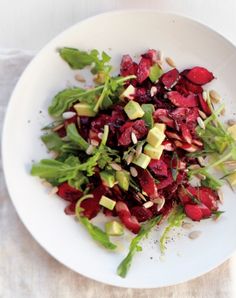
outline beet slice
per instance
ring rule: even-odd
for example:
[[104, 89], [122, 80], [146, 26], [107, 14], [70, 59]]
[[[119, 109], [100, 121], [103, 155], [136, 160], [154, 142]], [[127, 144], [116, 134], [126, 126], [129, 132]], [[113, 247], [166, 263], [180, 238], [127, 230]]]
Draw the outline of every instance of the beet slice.
[[137, 63], [133, 62], [132, 58], [128, 55], [124, 55], [122, 58], [120, 68], [120, 74], [125, 77], [131, 75], [136, 75], [138, 66]]
[[203, 85], [207, 83], [208, 83], [214, 79], [214, 77], [213, 73], [208, 71], [206, 68], [197, 66], [191, 69], [190, 69], [186, 76], [191, 82], [197, 85]]
[[159, 59], [160, 61], [160, 53], [156, 50], [152, 49], [149, 49], [147, 52], [142, 55], [142, 57], [149, 59], [151, 62], [153, 64], [158, 62]]
[[130, 209], [131, 214], [137, 218], [138, 222], [144, 222], [151, 218], [153, 214], [152, 213], [150, 210], [142, 206], [136, 206], [132, 208], [131, 207], [131, 211]]
[[116, 211], [121, 221], [125, 226], [125, 227], [131, 231], [136, 234], [140, 231], [141, 226], [137, 220], [135, 216], [131, 216], [131, 214], [128, 207], [125, 202], [118, 201], [116, 204], [115, 209], [116, 207]]
[[168, 140], [164, 140], [162, 143], [162, 145], [164, 148], [164, 150], [169, 151], [174, 151], [175, 147], [174, 149], [173, 143]]
[[187, 90], [195, 94], [198, 94], [203, 92], [203, 88], [199, 85], [197, 85], [191, 82], [186, 79], [184, 81], [184, 85]]
[[167, 89], [170, 89], [178, 82], [179, 76], [180, 78], [178, 70], [175, 68], [173, 69], [172, 69], [164, 74], [162, 76], [160, 79], [164, 85]]
[[148, 170], [145, 170], [139, 167], [136, 167], [136, 168], [138, 172], [138, 176], [139, 182], [143, 191], [147, 193], [148, 196], [152, 198], [156, 198], [158, 197], [157, 188], [156, 184], [154, 179]]
[[73, 202], [77, 202], [79, 198], [83, 195], [83, 192], [71, 186], [66, 182], [64, 182], [58, 186], [58, 189], [57, 194], [62, 198], [67, 201]]
[[173, 118], [172, 120], [169, 116], [169, 113], [167, 109], [157, 109], [153, 114], [154, 121], [157, 122], [161, 122], [172, 128], [176, 127], [175, 126], [175, 122], [174, 124]]
[[149, 164], [148, 167], [152, 173], [153, 173], [157, 176], [166, 177], [168, 176], [168, 171], [167, 164], [162, 160], [161, 159], [159, 160], [152, 159]]
[[68, 215], [75, 215], [75, 211], [76, 203], [73, 202], [69, 204], [69, 206], [68, 204], [64, 210], [65, 214]]
[[217, 204], [217, 200], [219, 199], [218, 195], [211, 189], [207, 187], [200, 187], [199, 190], [198, 197], [201, 202], [212, 211], [216, 211], [218, 208]]
[[188, 217], [194, 221], [200, 221], [203, 217], [203, 213], [199, 205], [186, 204], [184, 207], [185, 212]]
[[144, 120], [138, 120], [134, 121], [129, 121], [120, 127], [120, 130], [121, 134], [118, 140], [119, 145], [126, 146], [127, 146], [132, 142], [131, 137], [131, 133], [134, 132], [138, 140], [141, 139], [146, 136], [148, 132], [148, 128], [147, 128]]
[[172, 184], [174, 180], [173, 181], [173, 177], [171, 171], [168, 171], [168, 175], [167, 178], [166, 178], [162, 180], [157, 184], [157, 188], [158, 190], [163, 189]]
[[188, 128], [186, 124], [182, 123], [180, 127], [182, 134], [183, 139], [188, 143], [191, 144], [192, 142], [192, 136], [189, 129]]
[[139, 84], [140, 82], [140, 84], [144, 82], [144, 80], [145, 80], [149, 77], [150, 71], [150, 67], [152, 66], [152, 62], [150, 61], [151, 60], [143, 57], [142, 57], [138, 65], [137, 74], [137, 80]]
[[212, 212], [206, 205], [202, 204], [200, 205], [198, 205], [201, 211], [202, 211], [203, 217], [204, 218], [209, 218], [212, 214]]
[[194, 107], [198, 106], [198, 102], [197, 97], [193, 94], [191, 94], [186, 97], [182, 96], [178, 91], [172, 91], [167, 93], [168, 98], [175, 106], [180, 107]]
[[198, 97], [200, 105], [202, 110], [207, 116], [211, 115], [211, 111], [209, 106], [208, 104], [203, 98], [202, 94], [198, 94]]

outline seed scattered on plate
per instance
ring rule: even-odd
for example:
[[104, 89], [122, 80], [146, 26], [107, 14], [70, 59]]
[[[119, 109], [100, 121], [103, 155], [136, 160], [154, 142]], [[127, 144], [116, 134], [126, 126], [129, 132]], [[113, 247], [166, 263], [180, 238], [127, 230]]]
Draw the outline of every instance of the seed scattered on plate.
[[144, 202], [143, 207], [147, 209], [153, 206], [153, 202], [149, 201], [145, 203]]
[[197, 238], [201, 235], [202, 232], [200, 231], [191, 231], [193, 232], [189, 233], [188, 237], [193, 240]]
[[130, 172], [133, 177], [137, 177], [138, 175], [138, 173], [135, 167], [130, 167]]
[[78, 81], [83, 83], [86, 82], [85, 78], [79, 73], [78, 72], [75, 76], [75, 79]]
[[164, 197], [160, 197], [160, 198], [155, 199], [155, 203], [157, 204], [157, 211], [159, 212], [163, 207], [165, 203], [165, 198]]
[[156, 96], [157, 91], [157, 87], [156, 86], [152, 86], [150, 90], [150, 95], [152, 98], [155, 94]]
[[219, 189], [217, 192], [217, 195], [218, 193], [220, 203], [223, 204], [224, 202], [223, 192]]
[[195, 176], [200, 180], [205, 180], [206, 178], [206, 176], [200, 173], [199, 173]]
[[69, 112], [64, 112], [62, 115], [63, 119], [67, 120], [65, 119], [71, 119], [74, 115], [75, 117], [76, 113], [71, 111], [67, 111]]
[[192, 164], [194, 165], [190, 165], [188, 168], [191, 170], [199, 169], [201, 167], [197, 164]]
[[77, 118], [77, 124], [80, 129], [81, 127], [81, 123], [79, 115]]
[[218, 92], [214, 90], [210, 90], [209, 94], [210, 98], [213, 103], [219, 103], [221, 101], [221, 97], [218, 93]]
[[110, 164], [110, 165], [113, 169], [117, 171], [121, 171], [122, 169], [122, 167], [118, 164], [113, 162], [111, 163]]
[[142, 200], [146, 201], [147, 200], [143, 194], [139, 192], [137, 194]]
[[64, 127], [64, 124], [61, 124], [57, 126], [52, 129], [52, 131], [56, 132], [57, 131]]
[[95, 146], [96, 148], [99, 144], [99, 142], [97, 140], [93, 139], [91, 139], [91, 145]]
[[202, 94], [203, 99], [206, 101], [207, 101], [208, 97], [207, 92], [205, 91], [203, 91]]
[[197, 117], [197, 121], [199, 125], [202, 129], [205, 129], [205, 124], [203, 120], [201, 119], [203, 118]]
[[142, 152], [143, 144], [141, 143], [136, 146], [135, 154], [136, 158], [138, 158]]
[[197, 159], [199, 163], [201, 166], [205, 166], [206, 164], [205, 160], [202, 156], [198, 156], [200, 157], [197, 157]]
[[42, 182], [43, 186], [50, 188], [52, 187], [52, 183], [51, 185], [48, 181], [44, 180]]
[[223, 117], [224, 116], [226, 112], [226, 110], [227, 109], [223, 108], [220, 113]]
[[194, 226], [193, 225], [192, 223], [184, 222], [182, 224], [182, 228], [185, 229], [190, 229]]
[[136, 136], [134, 132], [131, 132], [131, 137], [133, 144], [137, 144], [138, 141]]
[[198, 109], [200, 117], [205, 120], [207, 117], [207, 116], [203, 111], [199, 110]]
[[228, 125], [231, 126], [235, 125], [236, 124], [236, 120], [234, 119], [229, 119], [227, 122]]
[[98, 138], [101, 139], [103, 138], [103, 133], [101, 132], [98, 133]]
[[134, 153], [133, 152], [129, 153], [129, 154], [126, 159], [127, 165], [128, 165], [132, 162], [134, 157]]
[[93, 152], [95, 148], [94, 146], [90, 144], [87, 149], [86, 152], [87, 155], [91, 155]]
[[175, 62], [174, 61], [171, 57], [166, 57], [165, 61], [166, 61], [167, 64], [171, 67], [175, 68], [176, 66]]
[[53, 195], [57, 193], [58, 191], [58, 187], [54, 186], [56, 187], [54, 187], [50, 190], [49, 195]]

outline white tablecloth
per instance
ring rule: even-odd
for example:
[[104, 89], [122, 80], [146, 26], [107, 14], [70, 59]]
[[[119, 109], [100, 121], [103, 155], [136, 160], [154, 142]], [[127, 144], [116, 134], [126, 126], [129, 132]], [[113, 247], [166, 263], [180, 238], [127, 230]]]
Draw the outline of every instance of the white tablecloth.
[[[218, 297], [236, 297], [236, 256], [208, 274], [187, 283], [171, 287], [151, 290], [142, 290], [120, 289], [95, 282], [71, 271], [60, 264], [50, 256], [36, 243], [20, 221], [9, 198], [4, 182], [0, 159], [0, 297], [7, 298], [23, 298], [27, 297], [40, 298], [46, 298], [101, 297], [105, 298], [120, 297], [161, 297], [189, 298], [195, 297], [213, 298]], [[222, 6], [222, 1], [196, 1], [191, 0], [165, 1], [145, 1], [147, 7], [158, 7], [162, 10], [170, 9], [181, 12], [202, 20], [223, 33], [236, 43], [236, 36], [235, 32], [236, 26], [236, 2], [227, 0]], [[33, 56], [33, 52], [12, 50], [0, 50], [0, 134], [2, 129], [3, 118], [11, 91], [24, 68]], [[13, 28], [9, 26], [9, 33], [15, 34], [16, 40], [14, 45], [13, 39], [5, 36], [7, 31], [6, 24], [4, 33], [0, 32], [0, 45], [16, 47], [22, 46], [31, 50], [40, 48], [46, 40], [59, 30], [49, 27], [55, 20], [48, 20], [48, 24], [42, 23], [42, 32], [46, 32], [47, 37], [38, 35], [38, 42], [34, 35], [32, 27], [28, 29], [31, 35], [25, 37], [21, 25], [17, 31], [17, 25]], [[92, 14], [110, 9], [130, 7], [145, 7], [142, 1], [118, 1], [94, 0], [92, 1], [79, 1], [81, 10], [79, 14], [80, 19]], [[57, 4], [61, 9], [63, 1], [55, 1], [49, 0], [50, 5], [55, 4], [55, 11], [57, 11]], [[26, 0], [15, 2], [18, 9], [23, 13], [20, 5], [26, 4]], [[21, 17], [26, 30], [28, 20]], [[2, 21], [1, 16], [3, 15], [0, 2], [0, 26]], [[63, 18], [63, 24], [70, 24], [67, 18]], [[51, 16], [57, 15], [51, 7]], [[37, 19], [43, 15], [40, 9]], [[42, 0], [42, 5], [46, 5], [47, 1]], [[72, 15], [73, 23], [77, 16]], [[34, 1], [27, 1], [31, 6]], [[27, 9], [25, 16], [29, 13], [30, 9]], [[17, 11], [12, 14], [18, 17]], [[71, 0], [74, 6], [76, 1]], [[61, 15], [65, 12], [60, 9]], [[32, 45], [29, 41], [32, 36]], [[72, 7], [68, 10], [72, 13]], [[17, 37], [18, 31], [21, 37]], [[44, 15], [48, 16], [47, 10]], [[31, 16], [32, 25], [34, 23]]]

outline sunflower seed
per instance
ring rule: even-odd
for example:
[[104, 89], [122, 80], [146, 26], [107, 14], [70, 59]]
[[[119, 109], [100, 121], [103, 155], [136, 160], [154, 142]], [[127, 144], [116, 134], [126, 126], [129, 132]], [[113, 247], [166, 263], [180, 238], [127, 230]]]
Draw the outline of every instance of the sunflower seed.
[[130, 167], [130, 172], [133, 177], [137, 177], [138, 176], [138, 172], [137, 172], [136, 168], [132, 167]]
[[57, 131], [64, 127], [64, 124], [61, 124], [57, 126], [52, 129], [52, 131], [56, 132]]
[[117, 171], [121, 171], [122, 169], [122, 167], [118, 164], [113, 162], [111, 163], [110, 164], [110, 165], [113, 169]]
[[101, 132], [98, 133], [98, 138], [101, 139], [103, 138], [103, 133]]
[[217, 93], [218, 92], [214, 90], [210, 90], [209, 94], [210, 98], [213, 103], [219, 103], [221, 100], [221, 96]]
[[161, 60], [157, 60], [157, 63], [161, 70], [162, 69], [163, 71], [163, 65]]
[[133, 144], [137, 144], [138, 141], [136, 136], [134, 132], [131, 132], [131, 137]]
[[143, 145], [144, 144], [140, 143], [136, 146], [135, 157], [138, 158], [142, 152]]
[[224, 163], [227, 167], [228, 166], [236, 167], [236, 161], [232, 160], [227, 160], [229, 161], [225, 161]]
[[52, 184], [45, 180], [42, 181], [43, 186], [50, 188], [49, 187], [51, 188], [52, 186]]
[[147, 209], [153, 206], [153, 202], [149, 201], [145, 203], [144, 202], [143, 207]]
[[50, 190], [49, 195], [53, 195], [57, 193], [58, 191], [58, 187], [54, 186], [56, 187], [54, 187]]
[[223, 108], [220, 113], [223, 117], [224, 116], [226, 112], [226, 110], [227, 109]]
[[167, 58], [165, 60], [167, 64], [171, 67], [175, 68], [176, 66], [176, 65], [173, 59], [169, 57], [165, 57]]
[[148, 194], [144, 191], [142, 189], [142, 194], [146, 196], [148, 196]]
[[77, 124], [80, 129], [81, 127], [81, 123], [79, 115], [77, 118]]
[[201, 166], [205, 166], [206, 164], [205, 159], [204, 158], [200, 156], [201, 157], [197, 157], [197, 159], [198, 161]]
[[193, 225], [192, 223], [183, 222], [182, 224], [182, 228], [186, 229], [190, 229], [194, 226]]
[[217, 191], [217, 195], [218, 193], [220, 203], [223, 204], [224, 202], [223, 193], [220, 189]]
[[197, 117], [197, 121], [199, 125], [202, 129], [205, 129], [205, 124], [202, 119], [203, 118]]
[[191, 170], [199, 169], [201, 167], [197, 164], [192, 164], [194, 165], [190, 165], [188, 168]]
[[206, 176], [200, 173], [199, 173], [195, 176], [200, 180], [205, 180], [206, 178]]
[[200, 117], [205, 120], [207, 117], [207, 116], [203, 111], [199, 110], [198, 110]]
[[159, 212], [163, 207], [165, 203], [165, 197], [164, 199], [163, 197], [159, 199], [157, 210]]
[[99, 143], [97, 140], [93, 139], [92, 138], [90, 142], [92, 143], [90, 144], [96, 147], [100, 144]]
[[146, 198], [144, 197], [142, 193], [138, 192], [137, 194], [142, 200], [146, 201]]
[[63, 119], [66, 119], [64, 120], [69, 119], [76, 115], [76, 113], [75, 112], [67, 111], [69, 112], [64, 112], [62, 115]]
[[78, 81], [83, 83], [87, 81], [85, 79], [82, 75], [78, 73], [75, 75], [75, 79]]
[[129, 153], [129, 154], [126, 159], [127, 165], [128, 165], [132, 162], [134, 157], [134, 153], [133, 152]]
[[208, 97], [207, 91], [203, 91], [202, 94], [203, 99], [206, 101], [207, 101]]
[[87, 149], [86, 152], [87, 155], [91, 155], [93, 152], [95, 148], [94, 146], [90, 144]]
[[157, 87], [156, 86], [152, 86], [150, 90], [150, 95], [152, 98], [155, 94], [156, 96], [157, 91]]
[[234, 119], [229, 119], [227, 122], [228, 125], [231, 126], [235, 125], [236, 124], [236, 120]]
[[189, 233], [188, 237], [193, 240], [197, 238], [201, 235], [202, 232], [200, 231], [194, 231], [190, 233]]

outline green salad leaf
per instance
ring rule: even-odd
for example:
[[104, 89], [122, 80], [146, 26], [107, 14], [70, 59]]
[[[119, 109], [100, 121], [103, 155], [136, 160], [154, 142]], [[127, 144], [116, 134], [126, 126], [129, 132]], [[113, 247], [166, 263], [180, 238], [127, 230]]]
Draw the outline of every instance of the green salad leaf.
[[186, 216], [183, 210], [183, 207], [181, 206], [176, 206], [168, 218], [168, 225], [165, 229], [160, 239], [160, 249], [163, 254], [164, 254], [166, 241], [168, 237], [168, 233], [171, 232], [169, 231], [175, 227], [180, 227], [183, 221], [183, 220]]
[[142, 104], [141, 106], [143, 110], [145, 113], [143, 117], [141, 118], [144, 120], [150, 130], [153, 127], [154, 123], [153, 117], [152, 115], [155, 110], [154, 105], [152, 104]]
[[154, 64], [150, 69], [150, 73], [149, 76], [150, 80], [154, 83], [160, 78], [163, 73], [163, 71], [159, 66], [158, 64]]
[[82, 150], [86, 151], [89, 146], [88, 142], [84, 140], [80, 134], [79, 133], [74, 123], [70, 124], [69, 124], [66, 129], [68, 138], [82, 149]]
[[147, 237], [152, 228], [158, 224], [161, 220], [162, 219], [162, 215], [160, 215], [156, 217], [147, 222], [146, 224], [142, 226], [140, 231], [136, 237], [134, 237], [130, 244], [129, 251], [129, 252], [125, 258], [119, 265], [117, 269], [117, 274], [122, 277], [126, 277], [127, 274], [132, 262], [133, 258], [137, 251], [141, 251], [139, 243], [145, 237]]

